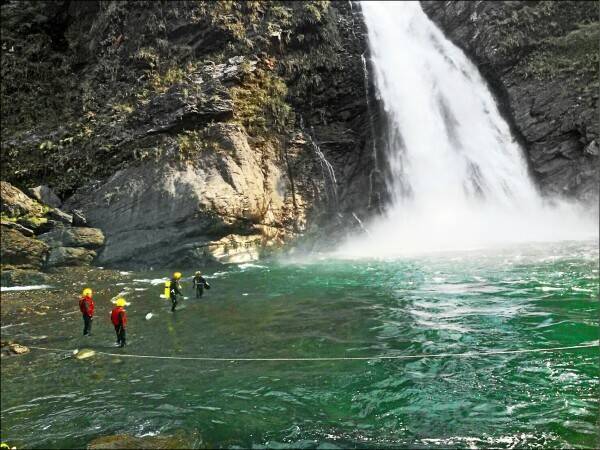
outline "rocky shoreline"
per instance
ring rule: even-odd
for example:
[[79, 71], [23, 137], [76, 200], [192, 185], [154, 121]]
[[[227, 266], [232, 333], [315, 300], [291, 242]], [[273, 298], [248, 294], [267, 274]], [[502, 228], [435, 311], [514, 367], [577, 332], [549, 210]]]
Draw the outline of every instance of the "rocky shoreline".
[[[97, 251], [103, 247], [105, 239], [101, 230], [87, 226], [87, 221], [77, 210], [71, 210], [67, 213], [59, 208], [60, 203], [54, 200], [55, 195], [47, 186], [41, 186], [31, 190], [29, 196], [9, 183], [0, 181], [1, 195], [0, 205], [2, 238], [1, 243], [2, 258], [1, 273], [2, 286], [8, 286], [20, 284], [45, 283], [48, 277], [44, 272], [60, 267], [89, 266], [97, 256]], [[39, 195], [39, 191], [46, 191], [44, 196]]]

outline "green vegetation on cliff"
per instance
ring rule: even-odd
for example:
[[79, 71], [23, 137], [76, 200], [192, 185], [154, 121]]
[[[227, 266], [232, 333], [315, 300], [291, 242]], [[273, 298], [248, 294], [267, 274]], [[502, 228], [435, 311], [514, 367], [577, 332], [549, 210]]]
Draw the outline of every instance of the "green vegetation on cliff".
[[[191, 83], [214, 83], [208, 71], [234, 58], [244, 57], [239, 75], [223, 83], [233, 101], [233, 120], [243, 125], [248, 133], [278, 142], [280, 134], [290, 134], [297, 128], [295, 111], [322, 93], [325, 74], [344, 68], [339, 53], [341, 42], [336, 26], [337, 12], [330, 2], [193, 1], [167, 2], [144, 1], [136, 2], [18, 2], [10, 1], [2, 5], [2, 177], [22, 187], [42, 182], [52, 184], [60, 194], [68, 195], [91, 179], [102, 179], [149, 151], [164, 153], [171, 144], [169, 136], [147, 137], [140, 132], [140, 113], [158, 97], [174, 90], [185, 96]], [[168, 134], [181, 134], [177, 139], [184, 154], [193, 154], [189, 146], [208, 147], [196, 129], [181, 129]], [[223, 76], [212, 72], [212, 78]]]

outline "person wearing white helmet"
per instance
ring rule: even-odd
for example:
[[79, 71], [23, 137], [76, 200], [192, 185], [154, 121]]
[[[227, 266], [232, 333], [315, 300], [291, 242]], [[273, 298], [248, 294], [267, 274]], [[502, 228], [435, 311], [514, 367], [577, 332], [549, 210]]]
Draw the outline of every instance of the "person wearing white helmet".
[[202, 297], [204, 288], [209, 289], [210, 289], [210, 286], [202, 275], [201, 271], [197, 271], [193, 279], [193, 285], [195, 288], [196, 294], [196, 298], [200, 298]]

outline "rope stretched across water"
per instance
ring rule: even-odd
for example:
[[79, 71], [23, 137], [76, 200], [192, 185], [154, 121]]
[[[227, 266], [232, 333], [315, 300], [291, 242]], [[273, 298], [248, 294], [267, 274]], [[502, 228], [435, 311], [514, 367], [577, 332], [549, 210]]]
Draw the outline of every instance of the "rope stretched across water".
[[[545, 352], [555, 352], [559, 351], [594, 347], [598, 348], [598, 343], [580, 345], [548, 348], [543, 348], [519, 350], [499, 350], [475, 352], [404, 355], [390, 355], [346, 357], [291, 357], [269, 358], [238, 358], [178, 356], [142, 355], [136, 354], [114, 353], [99, 351], [95, 352], [96, 354], [109, 356], [150, 359], [183, 360], [206, 361], [237, 362], [264, 361], [262, 362], [275, 361], [345, 361], [349, 360], [360, 361], [383, 360], [392, 360], [428, 358], [446, 358], [450, 357], [465, 358], [470, 358], [504, 354], [515, 354]], [[73, 353], [73, 350], [49, 348], [45, 347], [30, 346], [29, 348], [40, 350], [67, 353]]]

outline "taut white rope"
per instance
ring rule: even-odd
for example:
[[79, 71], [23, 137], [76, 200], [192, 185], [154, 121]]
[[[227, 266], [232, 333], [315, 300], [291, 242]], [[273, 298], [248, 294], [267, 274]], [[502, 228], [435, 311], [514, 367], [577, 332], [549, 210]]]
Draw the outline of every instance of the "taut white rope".
[[[209, 361], [235, 362], [258, 361], [336, 361], [357, 360], [361, 361], [378, 360], [396, 360], [407, 359], [430, 358], [462, 357], [467, 358], [479, 357], [491, 355], [506, 354], [514, 354], [544, 352], [552, 352], [566, 350], [596, 347], [599, 348], [598, 343], [559, 347], [518, 350], [504, 350], [473, 352], [459, 353], [421, 354], [413, 355], [392, 355], [388, 356], [382, 355], [377, 356], [351, 357], [301, 357], [295, 358], [291, 357], [273, 358], [237, 358], [181, 356], [142, 355], [96, 351], [96, 354], [110, 356], [153, 359], [182, 360]], [[45, 347], [30, 346], [29, 348], [47, 351], [69, 353], [73, 353], [73, 350], [49, 348]]]

